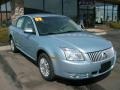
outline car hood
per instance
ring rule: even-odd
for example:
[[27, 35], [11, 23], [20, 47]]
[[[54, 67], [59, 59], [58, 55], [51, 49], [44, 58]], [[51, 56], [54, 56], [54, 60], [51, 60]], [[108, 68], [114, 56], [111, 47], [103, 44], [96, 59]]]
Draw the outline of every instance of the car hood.
[[110, 43], [109, 41], [104, 39], [101, 37], [99, 37], [95, 35], [89, 33], [83, 32], [79, 32], [81, 33], [71, 33], [63, 34], [51, 35], [50, 37], [56, 40], [56, 43], [53, 44], [59, 43], [60, 47], [64, 47], [75, 48], [81, 49], [79, 50], [86, 52], [90, 52], [102, 50], [107, 49], [111, 47], [112, 47], [111, 41]]

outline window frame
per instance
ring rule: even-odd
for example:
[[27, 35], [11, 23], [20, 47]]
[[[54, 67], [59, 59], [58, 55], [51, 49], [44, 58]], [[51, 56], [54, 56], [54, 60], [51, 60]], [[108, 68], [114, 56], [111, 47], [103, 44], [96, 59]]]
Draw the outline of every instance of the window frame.
[[23, 16], [25, 17], [23, 27], [22, 28], [24, 32], [25, 27], [24, 29], [27, 17], [29, 19], [30, 19], [31, 22], [33, 26], [33, 29], [34, 33], [32, 33], [36, 35], [37, 31], [36, 33], [36, 29], [33, 21], [29, 16]]

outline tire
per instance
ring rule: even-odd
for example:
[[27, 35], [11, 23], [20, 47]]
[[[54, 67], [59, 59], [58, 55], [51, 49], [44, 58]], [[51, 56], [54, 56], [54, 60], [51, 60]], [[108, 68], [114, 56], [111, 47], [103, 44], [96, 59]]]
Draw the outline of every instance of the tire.
[[10, 42], [11, 51], [15, 53], [19, 51], [18, 50], [15, 45], [13, 38], [12, 39], [11, 37]]
[[55, 78], [55, 76], [52, 62], [48, 55], [44, 53], [43, 53], [39, 55], [38, 60], [38, 64], [40, 72], [43, 78], [48, 81], [53, 81]]

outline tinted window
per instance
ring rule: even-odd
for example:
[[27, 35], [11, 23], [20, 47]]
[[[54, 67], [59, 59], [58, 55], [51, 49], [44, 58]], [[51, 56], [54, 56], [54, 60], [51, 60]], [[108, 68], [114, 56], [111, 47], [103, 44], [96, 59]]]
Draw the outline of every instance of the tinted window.
[[32, 18], [26, 17], [25, 20], [25, 22], [23, 26], [24, 31], [26, 29], [33, 29], [31, 30], [35, 31], [34, 25], [31, 19]]
[[69, 31], [74, 32], [78, 31], [76, 32], [82, 31], [75, 22], [70, 19], [66, 17], [44, 17], [43, 16], [42, 21], [35, 21], [38, 31], [40, 34], [45, 34], [52, 33], [56, 34], [60, 33], [71, 32]]
[[22, 28], [24, 21], [24, 19], [26, 18], [22, 17], [20, 18], [19, 18], [16, 24], [17, 29], [18, 28]]

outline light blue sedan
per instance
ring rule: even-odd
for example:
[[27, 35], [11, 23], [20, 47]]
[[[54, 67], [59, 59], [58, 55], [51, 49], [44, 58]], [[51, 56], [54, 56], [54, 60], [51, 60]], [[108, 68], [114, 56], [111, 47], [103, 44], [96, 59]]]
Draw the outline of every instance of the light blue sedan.
[[45, 80], [52, 80], [57, 76], [74, 80], [82, 80], [101, 76], [111, 71], [113, 68], [115, 64], [116, 60], [116, 53], [113, 47], [111, 42], [95, 35], [89, 33], [80, 28], [76, 23], [69, 18], [65, 16], [50, 14], [31, 14], [29, 15], [25, 15], [18, 18], [15, 25], [11, 25], [9, 28], [10, 35], [10, 41], [11, 49], [14, 53], [15, 52], [19, 50], [29, 57], [38, 62], [39, 69], [42, 76]]

